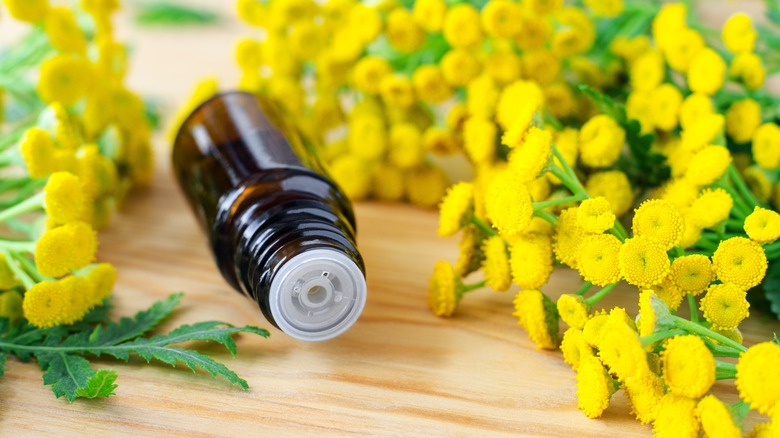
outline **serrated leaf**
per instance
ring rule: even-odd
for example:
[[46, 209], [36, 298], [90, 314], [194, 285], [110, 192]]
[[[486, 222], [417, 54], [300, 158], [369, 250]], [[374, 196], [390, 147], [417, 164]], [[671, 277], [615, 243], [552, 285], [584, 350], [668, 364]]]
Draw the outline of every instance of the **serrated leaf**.
[[214, 377], [221, 376], [234, 384], [238, 384], [243, 390], [248, 390], [248, 383], [234, 372], [221, 363], [207, 356], [196, 351], [173, 347], [153, 345], [138, 345], [134, 352], [141, 356], [148, 362], [155, 359], [175, 367], [178, 362], [183, 363], [194, 372], [199, 368], [204, 370]]
[[90, 380], [96, 373], [91, 367], [89, 361], [82, 356], [67, 354], [60, 352], [55, 353], [46, 353], [36, 355], [40, 364], [42, 369], [44, 370], [43, 379], [44, 384], [51, 385], [52, 390], [57, 398], [64, 395], [70, 403], [77, 398], [77, 390], [87, 387]]
[[78, 388], [76, 392], [77, 397], [91, 398], [108, 397], [115, 394], [113, 391], [118, 386], [114, 383], [118, 376], [114, 370], [102, 369], [96, 372], [88, 381], [86, 387]]
[[118, 323], [110, 322], [104, 327], [100, 325], [96, 326], [94, 330], [89, 337], [89, 343], [96, 346], [105, 345], [115, 345], [144, 334], [156, 327], [162, 321], [170, 315], [179, 303], [183, 293], [177, 293], [169, 296], [163, 300], [155, 302], [150, 308], [139, 312], [132, 318], [122, 317]]

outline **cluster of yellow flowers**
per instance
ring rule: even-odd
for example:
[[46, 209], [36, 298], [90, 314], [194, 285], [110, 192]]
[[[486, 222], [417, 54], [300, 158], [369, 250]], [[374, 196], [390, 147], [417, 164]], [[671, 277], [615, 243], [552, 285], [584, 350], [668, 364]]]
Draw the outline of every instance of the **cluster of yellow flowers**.
[[[577, 374], [578, 407], [590, 418], [600, 417], [616, 390], [625, 390], [637, 420], [651, 424], [658, 436], [741, 436], [744, 416], [752, 409], [772, 419], [755, 427], [753, 436], [779, 436], [780, 425], [780, 342], [768, 341], [745, 348], [738, 326], [749, 314], [748, 290], [778, 304], [780, 293], [763, 284], [772, 263], [780, 258], [780, 215], [775, 210], [779, 203], [780, 128], [775, 121], [778, 100], [761, 89], [766, 76], [755, 26], [748, 15], [739, 13], [729, 17], [718, 40], [708, 41], [683, 4], [665, 4], [645, 22], [646, 31], [619, 32], [600, 49], [589, 45], [601, 36], [592, 29], [609, 28], [601, 18], [596, 27], [582, 11], [553, 7], [552, 29], [561, 29], [560, 18], [582, 17], [570, 42], [556, 31], [539, 46], [557, 60], [543, 64], [579, 64], [577, 52], [602, 59], [609, 74], [575, 79], [596, 105], [572, 104], [568, 115], [559, 108], [561, 94], [549, 93], [550, 83], [533, 76], [524, 63], [521, 75], [503, 83], [480, 87], [475, 77], [466, 90], [463, 129], [464, 150], [475, 167], [475, 180], [452, 185], [440, 204], [440, 236], [462, 235], [457, 263], [437, 262], [429, 282], [429, 305], [437, 316], [451, 316], [466, 293], [485, 287], [504, 292], [514, 283], [522, 288], [514, 300], [514, 315], [538, 348], [559, 349]], [[562, 294], [555, 303], [542, 290], [557, 263], [578, 271], [584, 282], [577, 292]], [[635, 319], [621, 308], [599, 310], [595, 306], [622, 282], [636, 289], [639, 312]], [[644, 13], [620, 2], [585, 2], [593, 11], [641, 22]], [[730, 407], [708, 392], [716, 380], [733, 379], [741, 400]], [[482, 32], [490, 34], [489, 15], [494, 8], [517, 8], [527, 14], [533, 2], [490, 1], [481, 9]], [[479, 270], [483, 280], [467, 284], [463, 278]], [[685, 300], [690, 319], [676, 315]], [[569, 327], [560, 338], [559, 320]], [[458, 35], [469, 35], [460, 24]]]
[[113, 211], [133, 185], [146, 183], [152, 175], [151, 127], [147, 121], [143, 100], [123, 85], [126, 68], [126, 48], [112, 37], [111, 14], [120, 7], [117, 0], [83, 0], [79, 7], [51, 5], [47, 0], [3, 0], [9, 17], [29, 24], [31, 30], [19, 44], [7, 49], [0, 64], [0, 81], [3, 101], [0, 119], [3, 135], [0, 146], [0, 221], [5, 227], [0, 243], [0, 316], [16, 321], [22, 317], [37, 328], [77, 322], [110, 295], [116, 278], [115, 268], [108, 263], [94, 263], [98, 244], [95, 230], [107, 225]]

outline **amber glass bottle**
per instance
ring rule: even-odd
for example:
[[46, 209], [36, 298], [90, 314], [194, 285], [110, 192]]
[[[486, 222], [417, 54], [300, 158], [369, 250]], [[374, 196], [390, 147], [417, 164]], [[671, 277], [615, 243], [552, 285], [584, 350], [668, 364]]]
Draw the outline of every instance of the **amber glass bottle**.
[[366, 290], [364, 265], [355, 243], [355, 219], [349, 200], [326, 175], [309, 143], [272, 102], [248, 93], [232, 92], [215, 96], [196, 108], [180, 128], [173, 149], [173, 167], [179, 183], [200, 223], [208, 234], [217, 265], [228, 283], [257, 302], [267, 319], [276, 326], [295, 338], [311, 341], [330, 339], [344, 332], [357, 320], [365, 304]]

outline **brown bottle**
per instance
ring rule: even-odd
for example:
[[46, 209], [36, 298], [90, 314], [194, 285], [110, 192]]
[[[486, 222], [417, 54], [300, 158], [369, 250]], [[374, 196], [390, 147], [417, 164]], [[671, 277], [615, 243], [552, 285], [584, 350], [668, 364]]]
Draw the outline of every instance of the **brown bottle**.
[[365, 304], [366, 290], [364, 265], [355, 243], [355, 219], [350, 203], [338, 187], [330, 180], [317, 160], [311, 145], [271, 102], [248, 93], [232, 92], [218, 95], [200, 105], [187, 119], [179, 130], [173, 149], [173, 166], [180, 185], [201, 224], [209, 235], [213, 253], [222, 275], [232, 286], [257, 302], [267, 319], [283, 331], [296, 338], [309, 341], [330, 339], [346, 331], [358, 318]]

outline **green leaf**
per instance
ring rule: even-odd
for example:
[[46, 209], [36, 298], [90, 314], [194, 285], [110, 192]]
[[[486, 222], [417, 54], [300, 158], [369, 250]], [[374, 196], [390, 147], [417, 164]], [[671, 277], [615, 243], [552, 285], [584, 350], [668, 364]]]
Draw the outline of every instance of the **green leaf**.
[[578, 88], [595, 103], [603, 113], [611, 117], [621, 125], [625, 125], [628, 120], [624, 107], [616, 102], [608, 96], [589, 86], [581, 83]]
[[757, 290], [762, 290], [764, 294], [749, 293], [748, 298], [751, 303], [751, 305], [772, 313], [776, 318], [780, 319], [780, 260], [770, 260], [768, 268], [764, 280]]
[[114, 383], [118, 376], [114, 370], [102, 369], [96, 372], [88, 381], [86, 387], [78, 388], [76, 392], [77, 397], [92, 398], [97, 398], [102, 397], [106, 398], [112, 395], [115, 395], [114, 390], [118, 386]]
[[150, 345], [146, 346], [140, 346], [134, 351], [148, 362], [155, 359], [175, 367], [177, 362], [181, 362], [194, 372], [199, 368], [204, 370], [214, 377], [221, 376], [234, 384], [238, 384], [244, 391], [248, 390], [248, 383], [234, 372], [224, 365], [209, 357], [196, 351], [180, 348], [164, 346]]
[[142, 25], [155, 25], [176, 26], [196, 24], [201, 25], [215, 23], [219, 18], [218, 14], [210, 10], [193, 8], [185, 5], [173, 2], [156, 1], [146, 3], [139, 8], [139, 12], [135, 16], [136, 22]]
[[150, 308], [139, 312], [132, 318], [122, 317], [118, 323], [110, 322], [106, 326], [97, 325], [89, 337], [89, 341], [90, 345], [98, 346], [105, 345], [114, 345], [142, 335], [153, 329], [162, 321], [170, 315], [178, 304], [183, 294], [177, 293], [169, 296], [165, 299], [154, 303]]
[[67, 354], [60, 352], [52, 353], [37, 354], [36, 356], [42, 369], [45, 370], [43, 377], [44, 384], [51, 385], [52, 390], [57, 398], [64, 395], [70, 403], [77, 398], [77, 390], [88, 387], [88, 382], [96, 373], [91, 367], [89, 361], [82, 356]]
[[0, 377], [4, 376], [4, 370], [7, 359], [7, 353], [3, 352], [0, 352]]

